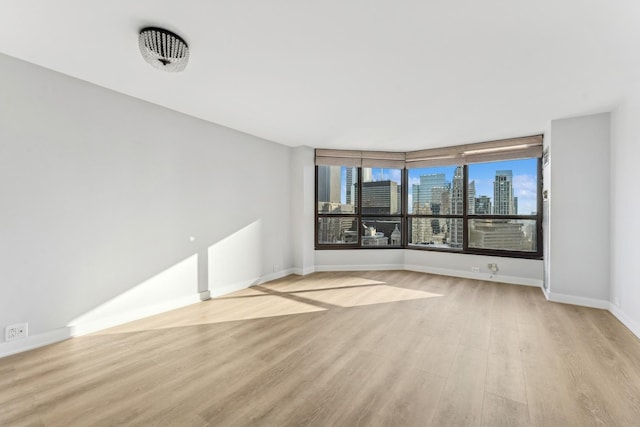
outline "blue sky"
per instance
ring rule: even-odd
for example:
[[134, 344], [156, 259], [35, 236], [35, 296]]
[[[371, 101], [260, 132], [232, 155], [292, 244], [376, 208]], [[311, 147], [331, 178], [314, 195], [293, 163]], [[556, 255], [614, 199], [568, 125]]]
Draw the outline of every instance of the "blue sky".
[[[493, 184], [496, 170], [511, 170], [513, 174], [514, 195], [518, 197], [518, 214], [529, 214], [537, 211], [537, 159], [524, 159], [499, 162], [469, 164], [469, 180], [475, 181], [476, 197], [483, 195], [493, 198]], [[409, 193], [412, 189], [412, 184], [420, 184], [419, 175], [444, 173], [447, 181], [452, 182], [455, 166], [445, 166], [420, 169], [409, 169]], [[387, 169], [373, 168], [372, 177], [374, 181], [390, 179], [399, 183], [401, 174], [400, 169]], [[345, 190], [346, 168], [342, 168], [342, 179], [343, 183], [342, 194], [343, 204], [346, 200]], [[409, 206], [411, 206], [411, 193], [410, 195]]]

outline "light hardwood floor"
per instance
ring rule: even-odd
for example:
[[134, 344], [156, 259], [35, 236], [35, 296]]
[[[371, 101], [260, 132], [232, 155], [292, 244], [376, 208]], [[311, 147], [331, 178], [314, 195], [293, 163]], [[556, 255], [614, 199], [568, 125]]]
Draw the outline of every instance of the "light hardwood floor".
[[292, 276], [217, 299], [0, 360], [0, 426], [91, 426], [114, 425], [203, 426], [582, 426], [640, 426], [640, 341], [606, 311], [549, 303], [536, 288], [398, 271], [319, 273], [304, 277]]

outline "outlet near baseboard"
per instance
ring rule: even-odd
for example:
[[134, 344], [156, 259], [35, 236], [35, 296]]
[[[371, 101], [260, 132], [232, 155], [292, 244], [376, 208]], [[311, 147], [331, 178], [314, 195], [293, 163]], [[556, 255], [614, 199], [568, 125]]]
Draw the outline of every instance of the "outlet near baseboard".
[[16, 324], [10, 325], [5, 328], [5, 341], [10, 342], [8, 341], [13, 341], [19, 339], [28, 337], [28, 323], [20, 323]]

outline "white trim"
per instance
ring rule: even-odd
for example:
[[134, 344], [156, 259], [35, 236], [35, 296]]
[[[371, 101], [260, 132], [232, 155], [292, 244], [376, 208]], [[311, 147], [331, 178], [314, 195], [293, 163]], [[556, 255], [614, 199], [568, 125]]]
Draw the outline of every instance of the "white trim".
[[465, 271], [418, 265], [405, 265], [402, 267], [406, 270], [441, 275], [488, 281], [518, 285], [540, 287], [542, 286], [542, 280], [536, 279], [513, 276], [509, 276], [494, 274], [469, 272]]
[[345, 271], [368, 271], [391, 270], [403, 270], [427, 273], [441, 275], [465, 278], [527, 286], [542, 287], [543, 281], [539, 279], [484, 273], [479, 273], [419, 265], [401, 264], [380, 264], [372, 265], [317, 265], [314, 270], [320, 272]]
[[616, 304], [610, 303], [609, 310], [614, 317], [615, 317], [636, 336], [640, 339], [640, 323], [634, 320], [625, 313], [620, 307], [615, 305]]
[[257, 285], [282, 278], [287, 276], [293, 274], [293, 270], [292, 268], [290, 269], [286, 269], [276, 272], [265, 275], [259, 278], [254, 284]]
[[601, 309], [609, 310], [610, 306], [610, 302], [606, 300], [583, 297], [557, 293], [551, 292], [545, 292], [543, 288], [544, 295], [548, 300], [553, 302], [569, 304]]
[[392, 270], [404, 270], [404, 264], [378, 264], [372, 265], [368, 264], [366, 265], [315, 265], [315, 271], [320, 272], [345, 271], [364, 271], [371, 270], [369, 271]]
[[0, 358], [23, 352], [65, 340], [71, 337], [71, 332], [69, 327], [65, 327], [56, 329], [39, 334], [34, 335], [21, 339], [13, 341], [0, 343]]
[[290, 269], [292, 275], [293, 274], [303, 276], [313, 273], [316, 271], [315, 267], [308, 267], [303, 269], [301, 268], [294, 268]]
[[251, 279], [223, 286], [218, 288], [210, 289], [210, 296], [213, 298], [221, 296], [257, 285], [285, 277], [293, 273], [293, 269], [287, 269], [264, 275], [255, 279]]
[[191, 295], [168, 301], [150, 306], [140, 308], [90, 321], [69, 326], [71, 331], [71, 336], [81, 336], [133, 321], [180, 308], [196, 303], [201, 302], [200, 293]]

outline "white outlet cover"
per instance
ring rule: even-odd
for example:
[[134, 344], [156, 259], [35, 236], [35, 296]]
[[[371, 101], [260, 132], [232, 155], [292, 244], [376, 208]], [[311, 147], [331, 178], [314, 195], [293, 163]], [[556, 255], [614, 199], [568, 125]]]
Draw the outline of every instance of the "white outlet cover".
[[10, 325], [5, 328], [5, 341], [12, 341], [18, 339], [24, 338], [28, 336], [28, 323], [22, 323]]

